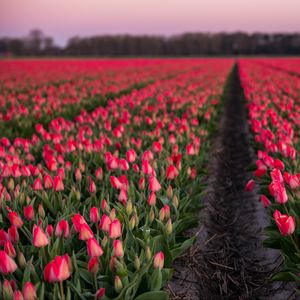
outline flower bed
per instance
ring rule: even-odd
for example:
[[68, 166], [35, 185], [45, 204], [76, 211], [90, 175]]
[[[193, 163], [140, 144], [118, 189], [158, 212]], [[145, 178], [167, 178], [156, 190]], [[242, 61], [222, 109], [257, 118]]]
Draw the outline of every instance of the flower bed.
[[[262, 202], [265, 207], [269, 207], [273, 220], [272, 224], [267, 231], [268, 237], [265, 242], [265, 246], [280, 249], [284, 258], [284, 269], [279, 273], [275, 274], [273, 278], [282, 281], [290, 280], [300, 282], [299, 272], [300, 252], [300, 224], [299, 220], [300, 182], [299, 136], [300, 130], [300, 104], [299, 100], [300, 86], [300, 78], [291, 75], [281, 70], [289, 66], [289, 61], [282, 60], [268, 61], [259, 60], [260, 64], [253, 60], [243, 60], [239, 62], [240, 74], [248, 103], [249, 113], [249, 120], [252, 130], [257, 151], [256, 169], [254, 173], [256, 182], [260, 185]], [[250, 181], [247, 186], [248, 190], [253, 188], [254, 182]], [[274, 69], [267, 65], [276, 65], [280, 69]]]
[[[0, 254], [1, 292], [4, 299], [10, 299], [14, 293], [15, 298], [40, 299], [167, 299], [169, 295], [161, 289], [172, 274], [172, 261], [193, 243], [194, 238], [188, 239], [181, 236], [183, 232], [197, 223], [197, 212], [201, 207], [202, 175], [205, 169], [210, 133], [214, 127], [220, 99], [227, 76], [232, 66], [232, 60], [211, 60], [204, 64], [205, 68], [197, 68], [166, 80], [160, 80], [148, 86], [107, 102], [107, 106], [100, 106], [90, 112], [84, 111], [72, 120], [61, 117], [52, 120], [48, 127], [38, 124], [35, 133], [29, 138], [16, 137], [13, 141], [3, 137], [0, 141], [0, 193], [1, 205]], [[177, 69], [183, 65], [181, 60]]]

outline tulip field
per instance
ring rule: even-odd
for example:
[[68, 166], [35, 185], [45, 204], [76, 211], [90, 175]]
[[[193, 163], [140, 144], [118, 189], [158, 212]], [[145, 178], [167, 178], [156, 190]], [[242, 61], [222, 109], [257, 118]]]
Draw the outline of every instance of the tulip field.
[[269, 220], [262, 247], [278, 249], [281, 256], [281, 269], [269, 273], [267, 280], [289, 281], [294, 283], [293, 292], [300, 283], [300, 114], [300, 59], [230, 59], [192, 59], [49, 60], [0, 60], [0, 295], [0, 299], [88, 299], [163, 300], [173, 297], [166, 285], [172, 280], [174, 261], [186, 253], [199, 240], [197, 235], [185, 234], [188, 230], [202, 226], [203, 220], [198, 215], [206, 213], [205, 197], [215, 136], [223, 125], [220, 121], [227, 100], [226, 93], [232, 72], [237, 72], [242, 88], [246, 118], [245, 123], [249, 128], [249, 140], [254, 151], [254, 165], [245, 171], [251, 178], [242, 182], [245, 193], [252, 193]]

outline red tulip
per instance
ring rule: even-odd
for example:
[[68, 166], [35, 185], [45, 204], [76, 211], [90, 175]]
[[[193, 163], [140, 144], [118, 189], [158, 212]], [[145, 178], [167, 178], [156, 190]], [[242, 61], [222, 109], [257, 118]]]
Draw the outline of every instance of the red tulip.
[[[13, 300], [24, 300], [24, 298], [22, 292], [19, 290], [15, 290], [13, 296]], [[30, 298], [27, 299], [31, 300]]]
[[274, 218], [280, 232], [284, 236], [293, 234], [293, 233], [295, 230], [295, 220], [293, 216], [289, 216], [284, 214], [281, 214], [280, 211], [276, 210], [273, 215]]
[[263, 202], [264, 207], [268, 207], [271, 203], [270, 201], [265, 195], [261, 195], [260, 197], [262, 204]]
[[49, 242], [48, 238], [44, 232], [41, 228], [34, 224], [33, 229], [33, 243], [35, 247], [43, 247], [49, 244]]
[[89, 179], [89, 193], [93, 194], [96, 193], [96, 187], [95, 182], [91, 179]]
[[34, 217], [34, 210], [32, 206], [33, 205], [29, 205], [25, 207], [24, 208], [24, 216], [26, 220], [31, 221]]
[[101, 181], [103, 178], [103, 172], [102, 168], [98, 168], [95, 173], [95, 175], [97, 179], [97, 180]]
[[6, 241], [4, 245], [4, 250], [10, 257], [14, 257], [16, 256], [16, 252], [14, 248], [14, 247], [10, 241]]
[[61, 177], [59, 176], [55, 176], [54, 179], [53, 183], [53, 187], [55, 191], [63, 191], [64, 189], [64, 185]]
[[45, 189], [51, 189], [53, 186], [53, 181], [51, 177], [51, 176], [46, 174], [43, 179], [44, 181], [44, 185]]
[[96, 293], [96, 300], [101, 300], [105, 295], [105, 288], [100, 288]]
[[114, 240], [113, 244], [114, 252], [114, 256], [119, 257], [123, 257], [124, 255], [123, 245], [121, 241], [119, 240]]
[[280, 184], [277, 184], [274, 197], [275, 197], [276, 202], [280, 203], [278, 204], [283, 204], [287, 202], [288, 200], [288, 198], [285, 187]]
[[179, 173], [177, 169], [174, 165], [169, 165], [171, 166], [168, 166], [166, 173], [166, 178], [169, 180], [171, 180], [177, 177]]
[[161, 188], [161, 186], [156, 177], [152, 176], [151, 176], [149, 180], [149, 188], [151, 192], [156, 192], [160, 190]]
[[[0, 230], [0, 245], [4, 245], [6, 241], [8, 241], [10, 238], [8, 234], [5, 230], [1, 229]], [[17, 227], [12, 226], [15, 228]]]
[[87, 247], [88, 255], [91, 257], [99, 257], [103, 255], [103, 251], [101, 247], [95, 238], [91, 238], [87, 240]]
[[126, 157], [128, 162], [134, 162], [136, 159], [136, 151], [135, 153], [134, 149], [131, 149], [126, 152]]
[[46, 231], [46, 232], [50, 238], [52, 235], [54, 230], [53, 225], [49, 224], [48, 226], [47, 224]]
[[245, 187], [245, 191], [252, 191], [254, 187], [255, 183], [253, 179], [252, 179], [248, 181]]
[[68, 255], [69, 254], [66, 254], [62, 256], [56, 256], [54, 260], [53, 260], [47, 264], [44, 270], [44, 279], [50, 283], [55, 282], [60, 282], [65, 280], [69, 278], [71, 274], [70, 259]]
[[36, 290], [34, 285], [30, 282], [26, 282], [24, 285], [23, 291], [24, 299], [27, 300], [27, 299], [29, 300], [33, 300], [37, 299]]
[[104, 231], [107, 232], [109, 232], [109, 227], [111, 223], [111, 221], [109, 217], [105, 214], [104, 213], [99, 224], [99, 228]]
[[36, 191], [41, 191], [43, 190], [43, 186], [42, 182], [40, 178], [36, 178], [33, 184], [33, 189]]
[[113, 221], [109, 226], [109, 234], [110, 238], [115, 239], [121, 236], [122, 234], [122, 227], [120, 221], [117, 219]]
[[59, 221], [56, 227], [55, 234], [56, 237], [64, 236], [64, 238], [67, 238], [69, 235], [69, 225], [67, 221], [63, 219]]
[[19, 236], [17, 227], [13, 226], [11, 226], [8, 230], [8, 234], [9, 240], [13, 243], [17, 243], [19, 240]]
[[122, 188], [120, 191], [120, 193], [118, 197], [118, 201], [119, 201], [125, 205], [128, 199], [128, 195], [126, 190]]
[[94, 256], [95, 257], [91, 257], [88, 263], [88, 271], [93, 274], [94, 274], [98, 273], [99, 269], [99, 264], [98, 257]]
[[116, 189], [120, 189], [123, 185], [119, 180], [118, 178], [114, 176], [110, 176], [110, 180], [112, 187]]
[[14, 227], [18, 228], [22, 227], [24, 222], [22, 220], [17, 213], [18, 212], [9, 212], [8, 215], [8, 217], [12, 226], [16, 226]]
[[92, 223], [96, 223], [99, 222], [100, 218], [98, 208], [96, 207], [91, 207], [90, 210], [90, 220]]
[[84, 218], [84, 217], [79, 214], [75, 214], [72, 218], [72, 220], [74, 227], [77, 233], [78, 232], [79, 232], [81, 224], [87, 224], [85, 219]]
[[79, 230], [79, 239], [81, 240], [85, 240], [85, 241], [93, 237], [94, 237], [94, 235], [91, 229], [88, 224], [81, 224]]
[[148, 203], [150, 206], [154, 206], [156, 203], [156, 195], [153, 191], [149, 196], [148, 199]]
[[4, 251], [0, 250], [0, 272], [3, 274], [7, 274], [15, 272], [15, 271], [17, 268], [17, 266], [13, 259]]

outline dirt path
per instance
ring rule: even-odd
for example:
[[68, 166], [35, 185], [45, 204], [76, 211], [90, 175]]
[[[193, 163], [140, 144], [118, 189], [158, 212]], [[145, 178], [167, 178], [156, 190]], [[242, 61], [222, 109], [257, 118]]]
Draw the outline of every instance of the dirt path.
[[271, 272], [280, 266], [281, 258], [278, 252], [264, 248], [261, 243], [264, 238], [263, 230], [269, 222], [268, 214], [260, 203], [257, 191], [249, 192], [244, 191], [245, 184], [251, 178], [251, 174], [246, 170], [253, 161], [254, 156], [251, 150], [243, 92], [239, 81], [237, 65], [230, 76], [228, 85], [225, 91], [224, 104], [219, 130], [210, 154], [210, 159], [208, 195], [206, 199], [207, 209], [201, 213], [205, 220], [202, 226], [191, 234], [198, 234], [198, 243], [175, 262], [174, 280], [170, 283], [169, 288], [173, 299], [276, 299], [290, 299], [291, 289], [286, 289], [277, 284], [273, 285], [267, 283]]

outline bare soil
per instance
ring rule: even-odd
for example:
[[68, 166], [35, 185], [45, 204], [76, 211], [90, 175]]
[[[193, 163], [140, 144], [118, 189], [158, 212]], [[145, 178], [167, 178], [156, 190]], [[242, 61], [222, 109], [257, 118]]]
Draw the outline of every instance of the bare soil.
[[249, 167], [254, 160], [254, 154], [250, 144], [250, 136], [247, 121], [247, 110], [243, 92], [238, 75], [238, 67], [236, 64], [229, 77], [227, 86], [224, 91], [223, 110], [218, 131], [210, 155], [208, 184], [207, 195], [205, 200], [207, 207], [200, 214], [199, 218], [201, 222], [198, 228], [192, 230], [186, 235], [197, 235], [198, 239], [196, 244], [174, 262], [174, 279], [168, 283], [166, 288], [170, 293], [172, 299], [203, 299], [207, 300], [228, 299], [296, 299], [293, 286], [289, 284], [269, 282], [271, 275], [281, 267], [282, 259], [279, 252], [263, 247], [264, 229], [270, 222], [268, 211], [261, 206], [257, 188], [251, 192], [244, 192], [245, 185], [251, 177]]

